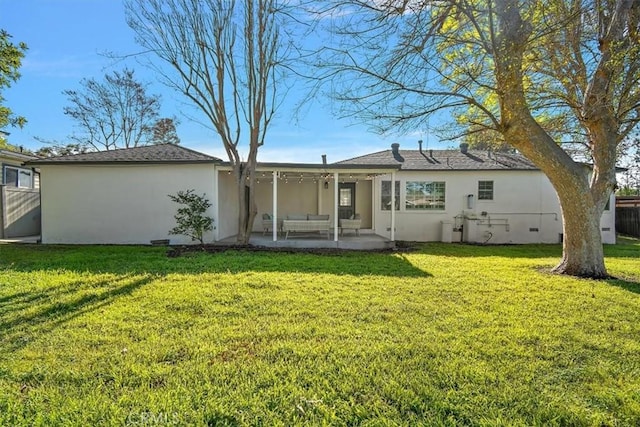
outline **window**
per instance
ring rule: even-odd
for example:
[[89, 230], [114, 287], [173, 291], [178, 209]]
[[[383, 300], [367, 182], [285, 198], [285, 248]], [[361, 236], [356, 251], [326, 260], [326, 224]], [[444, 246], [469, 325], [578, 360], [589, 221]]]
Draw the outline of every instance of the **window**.
[[339, 192], [339, 206], [344, 207], [348, 207], [352, 206], [352, 195], [351, 188], [341, 188]]
[[[381, 210], [391, 210], [391, 181], [381, 181]], [[400, 208], [400, 182], [395, 180], [395, 209], [397, 212]]]
[[29, 169], [25, 169], [16, 167], [8, 166], [4, 166], [4, 184], [24, 188], [33, 188], [33, 172]]
[[408, 210], [445, 210], [445, 182], [413, 181], [408, 181], [406, 184], [406, 193], [405, 208]]
[[478, 200], [493, 200], [494, 190], [493, 181], [478, 181]]

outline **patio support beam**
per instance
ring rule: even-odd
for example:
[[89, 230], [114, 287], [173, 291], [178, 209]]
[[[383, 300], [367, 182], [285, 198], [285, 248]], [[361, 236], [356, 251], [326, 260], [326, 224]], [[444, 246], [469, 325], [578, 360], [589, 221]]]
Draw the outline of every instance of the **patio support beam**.
[[391, 173], [391, 221], [390, 240], [395, 242], [395, 187], [396, 175], [395, 171]]
[[278, 184], [277, 186], [278, 178], [278, 172], [274, 170], [272, 174], [273, 178], [273, 189], [272, 194], [273, 192], [272, 209], [272, 221], [273, 221], [272, 225], [273, 241], [277, 241], [278, 226], [277, 213], [277, 192]]
[[338, 242], [338, 229], [339, 221], [338, 217], [339, 195], [339, 173], [334, 171], [334, 241]]
[[214, 190], [213, 188], [214, 196], [214, 217], [217, 224], [214, 228], [214, 241], [219, 241], [220, 217], [220, 203], [219, 188], [220, 172], [214, 165], [214, 178], [213, 182]]
[[323, 181], [321, 177], [317, 182], [317, 199], [318, 209], [317, 214], [322, 214], [324, 208], [323, 203], [322, 191], [323, 187]]

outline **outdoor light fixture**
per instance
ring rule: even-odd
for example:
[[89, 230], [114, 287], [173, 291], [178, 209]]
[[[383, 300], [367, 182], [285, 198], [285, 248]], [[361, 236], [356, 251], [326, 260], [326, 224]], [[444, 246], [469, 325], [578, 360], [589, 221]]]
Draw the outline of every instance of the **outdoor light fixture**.
[[325, 181], [324, 184], [324, 189], [328, 189], [329, 187], [328, 181]]

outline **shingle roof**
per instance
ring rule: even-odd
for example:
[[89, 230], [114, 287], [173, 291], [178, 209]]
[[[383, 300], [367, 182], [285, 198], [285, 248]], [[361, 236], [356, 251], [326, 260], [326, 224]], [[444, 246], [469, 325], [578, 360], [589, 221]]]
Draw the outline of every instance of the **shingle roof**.
[[458, 150], [415, 150], [400, 150], [395, 155], [392, 150], [386, 150], [365, 155], [338, 162], [337, 164], [365, 165], [370, 164], [387, 165], [400, 165], [400, 170], [538, 170], [536, 166], [522, 155], [514, 153], [494, 152], [475, 150], [468, 150], [466, 154]]
[[219, 159], [178, 145], [170, 144], [162, 144], [130, 148], [111, 150], [45, 158], [28, 162], [30, 164], [38, 165], [47, 164], [87, 164], [142, 163], [208, 163], [221, 161]]

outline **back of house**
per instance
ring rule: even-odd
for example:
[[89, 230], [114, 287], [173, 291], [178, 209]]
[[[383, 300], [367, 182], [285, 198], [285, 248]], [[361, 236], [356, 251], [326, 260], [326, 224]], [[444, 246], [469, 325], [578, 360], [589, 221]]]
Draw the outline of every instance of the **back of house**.
[[[341, 240], [364, 238], [373, 234], [389, 241], [432, 241], [498, 244], [513, 243], [557, 243], [562, 241], [563, 231], [561, 209], [555, 192], [546, 176], [527, 159], [516, 153], [470, 150], [463, 144], [459, 150], [401, 149], [397, 143], [389, 149], [334, 163], [258, 163], [255, 187], [258, 216], [252, 231], [276, 245], [302, 245], [295, 239], [314, 238], [314, 234], [298, 232], [318, 228], [317, 224], [298, 223], [302, 219], [324, 218], [318, 239], [329, 247], [340, 247]], [[196, 193], [205, 195], [212, 205], [207, 214], [214, 219], [215, 229], [206, 236], [207, 243], [232, 239], [238, 232], [238, 190], [230, 163], [180, 146], [158, 145], [30, 161], [28, 165], [39, 167], [42, 174], [43, 223], [42, 242], [47, 243], [89, 243], [148, 244], [153, 240], [170, 239], [171, 243], [184, 244], [193, 242], [183, 236], [169, 235], [176, 207], [167, 196], [181, 190], [195, 189]], [[604, 243], [615, 243], [615, 212], [609, 204], [600, 221]], [[283, 224], [294, 219], [298, 222], [293, 231], [283, 236]]]

